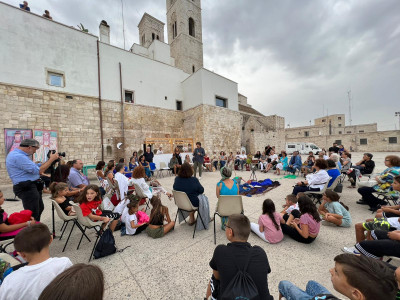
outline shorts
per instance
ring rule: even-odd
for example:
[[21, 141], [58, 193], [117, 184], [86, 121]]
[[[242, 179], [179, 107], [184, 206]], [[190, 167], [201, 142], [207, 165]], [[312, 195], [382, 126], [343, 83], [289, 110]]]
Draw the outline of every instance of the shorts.
[[374, 220], [369, 222], [365, 222], [362, 224], [364, 229], [368, 231], [376, 230], [389, 231], [391, 230], [391, 226], [387, 219], [383, 218], [375, 218]]
[[162, 226], [157, 228], [150, 228], [149, 225], [146, 229], [146, 232], [148, 236], [154, 238], [152, 239], [161, 238], [164, 236], [164, 228]]
[[340, 227], [351, 227], [351, 221], [350, 220], [346, 220], [342, 219], [342, 223], [341, 223]]
[[211, 299], [213, 300], [218, 299], [219, 295], [220, 283], [220, 281], [215, 278], [213, 274], [210, 280], [211, 294]]
[[400, 217], [400, 215], [395, 214], [390, 212], [382, 212], [382, 217], [384, 218], [399, 217]]

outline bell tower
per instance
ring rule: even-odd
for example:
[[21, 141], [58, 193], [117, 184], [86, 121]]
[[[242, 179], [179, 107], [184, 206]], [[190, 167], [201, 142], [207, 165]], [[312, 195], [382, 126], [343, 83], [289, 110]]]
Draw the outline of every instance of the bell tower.
[[203, 67], [203, 55], [202, 32], [201, 7], [201, 0], [167, 0], [167, 22], [168, 42], [170, 46], [171, 55], [175, 60], [176, 67], [181, 69], [186, 73], [191, 74]]

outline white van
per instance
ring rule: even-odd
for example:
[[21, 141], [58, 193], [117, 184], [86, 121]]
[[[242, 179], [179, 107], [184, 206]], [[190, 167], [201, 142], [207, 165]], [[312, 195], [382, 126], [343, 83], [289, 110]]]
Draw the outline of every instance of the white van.
[[307, 154], [311, 151], [315, 154], [320, 151], [322, 151], [322, 149], [321, 149], [313, 143], [297, 142], [287, 142], [286, 145], [286, 150], [287, 154], [293, 154], [294, 151], [298, 151], [301, 154]]

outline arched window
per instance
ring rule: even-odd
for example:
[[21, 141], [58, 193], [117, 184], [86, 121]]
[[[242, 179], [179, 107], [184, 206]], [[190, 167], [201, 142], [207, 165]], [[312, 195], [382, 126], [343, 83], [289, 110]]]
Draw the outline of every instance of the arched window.
[[191, 18], [189, 18], [189, 35], [195, 37], [195, 23], [193, 19]]
[[192, 70], [193, 74], [195, 71], [195, 67], [196, 66], [192, 65]]
[[155, 34], [153, 32], [152, 34], [152, 40], [156, 39], [155, 38]]

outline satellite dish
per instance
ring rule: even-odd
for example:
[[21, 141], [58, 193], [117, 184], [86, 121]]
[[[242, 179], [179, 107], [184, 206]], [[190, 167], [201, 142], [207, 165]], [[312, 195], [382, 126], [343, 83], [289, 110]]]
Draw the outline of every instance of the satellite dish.
[[123, 143], [118, 143], [117, 145], [117, 149], [121, 149], [121, 147]]

